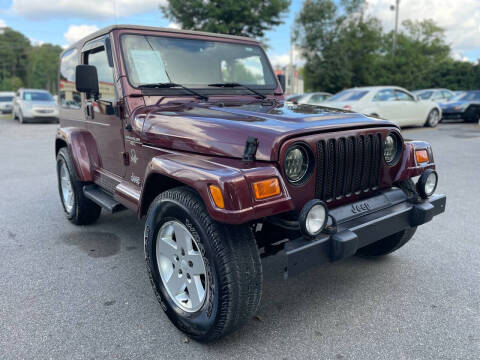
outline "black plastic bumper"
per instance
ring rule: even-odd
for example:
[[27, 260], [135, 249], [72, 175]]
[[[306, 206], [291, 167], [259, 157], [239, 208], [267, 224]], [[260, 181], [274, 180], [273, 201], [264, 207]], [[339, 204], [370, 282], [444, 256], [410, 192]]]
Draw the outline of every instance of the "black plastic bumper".
[[285, 244], [286, 269], [285, 277], [291, 276], [322, 263], [340, 260], [355, 254], [358, 249], [405, 229], [421, 225], [429, 221], [435, 216], [445, 211], [446, 195], [433, 195], [426, 201], [415, 204], [407, 201], [406, 195], [399, 189], [386, 191], [381, 194], [355, 203], [339, 207], [330, 211], [337, 221], [337, 232], [331, 235], [321, 234], [311, 241], [301, 237], [290, 241]]

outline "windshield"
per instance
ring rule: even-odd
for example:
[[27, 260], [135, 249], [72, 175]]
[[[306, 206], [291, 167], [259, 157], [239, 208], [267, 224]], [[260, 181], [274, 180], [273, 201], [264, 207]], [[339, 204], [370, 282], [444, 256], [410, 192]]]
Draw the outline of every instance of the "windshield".
[[188, 87], [207, 88], [208, 84], [217, 83], [233, 82], [255, 87], [274, 89], [277, 85], [274, 75], [263, 51], [259, 46], [192, 39], [185, 39], [154, 36], [124, 35], [122, 39], [122, 45], [129, 81], [135, 87], [148, 84], [161, 83], [177, 83]]
[[329, 98], [327, 101], [332, 102], [334, 101], [338, 102], [349, 101], [358, 101], [363, 97], [369, 92], [366, 90], [345, 90]]
[[9, 102], [13, 100], [13, 96], [0, 96], [0, 102]]
[[25, 91], [23, 94], [23, 100], [30, 101], [54, 101], [53, 97], [48, 93], [46, 92], [41, 92]]
[[433, 91], [421, 91], [419, 92], [414, 92], [414, 93], [417, 97], [421, 99], [426, 100], [430, 99], [433, 93]]
[[468, 92], [461, 94], [455, 98], [455, 100], [460, 101], [480, 101], [480, 92], [474, 91], [476, 92]]

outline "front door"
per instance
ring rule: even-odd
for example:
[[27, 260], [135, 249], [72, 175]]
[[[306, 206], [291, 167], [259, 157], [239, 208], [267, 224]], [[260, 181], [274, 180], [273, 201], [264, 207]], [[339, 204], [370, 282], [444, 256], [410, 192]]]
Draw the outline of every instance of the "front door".
[[115, 93], [114, 78], [114, 68], [110, 66], [104, 44], [84, 53], [84, 63], [95, 66], [97, 70], [99, 85], [99, 98], [96, 100], [92, 98], [86, 101], [85, 113], [87, 118], [87, 126], [95, 140], [101, 161], [100, 165], [102, 169], [120, 177], [124, 177], [126, 168], [123, 160], [124, 150], [124, 138], [122, 122], [114, 110], [116, 106], [117, 97]]

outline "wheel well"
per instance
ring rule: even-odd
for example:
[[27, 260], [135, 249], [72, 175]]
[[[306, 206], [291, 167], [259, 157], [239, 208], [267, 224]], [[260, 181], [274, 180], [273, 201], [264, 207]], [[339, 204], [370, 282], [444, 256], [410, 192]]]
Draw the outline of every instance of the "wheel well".
[[161, 193], [170, 189], [178, 187], [185, 187], [186, 184], [161, 174], [151, 174], [148, 178], [143, 190], [142, 201], [141, 207], [140, 216], [146, 215], [150, 205], [156, 197]]
[[57, 155], [60, 149], [60, 148], [68, 146], [67, 145], [67, 144], [64, 140], [60, 139], [56, 139], [55, 144], [55, 155]]

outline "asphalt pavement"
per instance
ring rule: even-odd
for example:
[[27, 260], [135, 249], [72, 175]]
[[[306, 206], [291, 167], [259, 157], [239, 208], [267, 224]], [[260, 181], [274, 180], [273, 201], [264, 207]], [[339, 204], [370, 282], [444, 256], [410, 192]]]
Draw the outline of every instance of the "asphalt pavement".
[[56, 124], [21, 124], [9, 118], [0, 119], [0, 359], [315, 359], [480, 359], [480, 126], [460, 123], [442, 124], [435, 129], [418, 128], [402, 131], [406, 138], [427, 140], [432, 144], [440, 180], [437, 192], [447, 193], [447, 212], [420, 228], [407, 245], [392, 255], [374, 261], [354, 257], [338, 263], [323, 265], [285, 281], [278, 256], [263, 260], [264, 290], [259, 314], [239, 331], [213, 344], [204, 345], [188, 339], [171, 324], [156, 301], [145, 268], [143, 250], [143, 222], [128, 210], [114, 215], [103, 214], [96, 225], [84, 227], [74, 226], [65, 219], [58, 195], [55, 171], [54, 142]]

